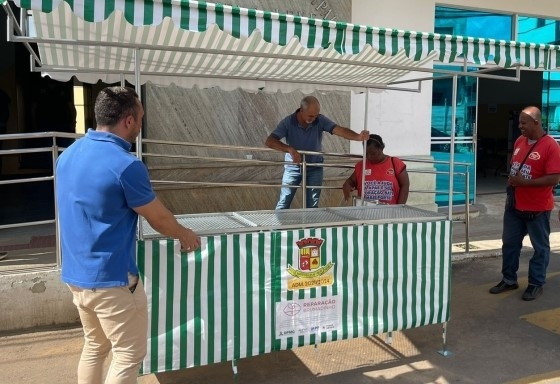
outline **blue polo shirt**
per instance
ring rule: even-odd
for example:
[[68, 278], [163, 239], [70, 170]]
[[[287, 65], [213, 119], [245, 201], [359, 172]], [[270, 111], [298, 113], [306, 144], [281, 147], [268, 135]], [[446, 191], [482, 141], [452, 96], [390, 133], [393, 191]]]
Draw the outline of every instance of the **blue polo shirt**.
[[83, 288], [102, 288], [128, 285], [128, 273], [138, 274], [138, 270], [135, 262], [137, 215], [133, 208], [142, 206], [151, 202], [155, 197], [145, 165], [130, 153], [131, 144], [114, 134], [90, 129], [85, 136], [68, 147], [59, 157], [56, 167], [56, 195], [62, 251], [62, 281]]
[[[271, 134], [274, 137], [280, 140], [285, 138], [285, 142], [297, 150], [312, 151], [322, 151], [322, 144], [323, 132], [333, 133], [333, 129], [337, 126], [335, 123], [320, 113], [315, 120], [305, 128], [299, 123], [296, 116], [299, 109], [282, 120]], [[323, 163], [323, 156], [317, 155], [306, 155], [306, 161], [310, 163]], [[291, 162], [292, 158], [290, 154], [286, 152], [285, 161]], [[299, 168], [295, 166], [286, 165], [286, 167], [294, 167]]]

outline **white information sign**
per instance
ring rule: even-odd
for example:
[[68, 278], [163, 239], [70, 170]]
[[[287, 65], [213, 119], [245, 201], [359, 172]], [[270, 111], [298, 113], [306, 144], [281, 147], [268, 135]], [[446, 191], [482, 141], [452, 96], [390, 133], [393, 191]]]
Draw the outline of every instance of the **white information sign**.
[[276, 302], [276, 338], [283, 338], [315, 334], [323, 332], [337, 330], [340, 322], [339, 307], [338, 301], [336, 296], [314, 298]]

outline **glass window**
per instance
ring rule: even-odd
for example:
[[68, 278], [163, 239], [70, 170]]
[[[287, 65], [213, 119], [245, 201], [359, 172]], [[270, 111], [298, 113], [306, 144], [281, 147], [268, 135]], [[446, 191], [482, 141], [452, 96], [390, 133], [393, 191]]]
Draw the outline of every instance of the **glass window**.
[[[473, 131], [476, 115], [476, 77], [458, 77], [457, 88], [457, 99], [455, 129], [455, 162], [470, 163], [468, 170], [470, 174], [469, 183], [469, 201], [473, 201], [475, 192], [475, 160], [473, 144]], [[453, 82], [451, 78], [445, 78], [437, 79], [437, 73], [433, 82], [431, 141], [431, 154], [435, 160], [450, 162], [450, 149], [452, 121], [452, 92]], [[445, 191], [449, 188], [448, 165], [439, 162], [435, 167], [438, 172], [436, 176], [436, 190], [441, 192], [436, 193], [436, 204], [447, 207], [449, 195]], [[465, 198], [464, 193], [466, 189], [464, 175], [457, 174], [453, 176], [455, 193], [453, 199], [453, 204], [464, 204]], [[434, 65], [435, 68], [445, 70], [458, 71], [462, 69], [456, 66]], [[463, 166], [456, 166], [455, 172], [464, 173], [467, 169]], [[470, 71], [476, 68], [469, 68]]]
[[478, 11], [436, 6], [435, 13], [435, 25], [434, 32], [439, 33], [497, 39], [512, 40], [512, 16]]
[[559, 22], [551, 19], [546, 19], [524, 16], [518, 16], [518, 23], [517, 27], [518, 31], [517, 41], [538, 43], [557, 44], [560, 42], [559, 33]]
[[[475, 186], [475, 163], [476, 159], [473, 143], [473, 128], [475, 123], [477, 94], [476, 77], [458, 77], [456, 120], [452, 123], [452, 79], [444, 78], [433, 81], [432, 114], [432, 123], [431, 130], [432, 140], [431, 153], [435, 160], [450, 161], [450, 139], [451, 125], [455, 124], [456, 135], [455, 154], [454, 158], [455, 162], [471, 163], [468, 169], [470, 174], [469, 185], [470, 201], [474, 200]], [[446, 7], [436, 6], [434, 31], [438, 33], [506, 40], [512, 40], [512, 15], [507, 15]], [[453, 180], [455, 194], [453, 198], [453, 204], [463, 204], [465, 199], [464, 193], [466, 189], [464, 175], [454, 175]], [[444, 173], [448, 170], [445, 165], [436, 165], [436, 169], [441, 172], [436, 177], [436, 190], [441, 191], [447, 191], [449, 184], [449, 177]], [[436, 198], [437, 205], [448, 205], [448, 194], [437, 193]], [[463, 68], [435, 64], [434, 68], [459, 71]], [[464, 167], [457, 167], [455, 172], [465, 172]]]
[[[458, 136], [472, 136], [471, 126], [475, 123], [476, 101], [476, 78], [463, 76], [458, 78], [457, 87], [456, 130]], [[438, 75], [434, 74], [435, 79], [432, 86], [432, 127], [447, 134], [451, 131], [451, 115], [453, 84], [452, 78], [444, 78], [438, 79]], [[460, 71], [463, 67], [440, 65], [434, 65], [434, 69], [439, 69], [451, 71]], [[468, 67], [468, 71], [472, 71], [477, 69]]]
[[[539, 18], [524, 16], [519, 16], [518, 21], [518, 33], [517, 40], [527, 42], [551, 44], [560, 44], [560, 22], [556, 20]], [[560, 127], [560, 73], [552, 72], [543, 72], [543, 86], [542, 101], [543, 125], [553, 136], [558, 136]]]

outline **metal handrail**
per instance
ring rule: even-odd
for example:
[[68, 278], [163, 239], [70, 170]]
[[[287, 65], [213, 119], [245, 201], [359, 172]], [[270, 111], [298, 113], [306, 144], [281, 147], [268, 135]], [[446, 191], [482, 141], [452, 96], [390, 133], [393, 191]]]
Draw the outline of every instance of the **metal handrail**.
[[70, 133], [51, 131], [46, 132], [23, 133], [9, 134], [4, 134], [0, 135], [0, 141], [5, 140], [25, 139], [42, 138], [78, 138], [83, 136], [83, 134]]
[[[84, 135], [59, 132], [41, 132], [39, 133], [11, 134], [0, 135], [0, 140], [20, 140], [42, 138], [52, 138], [53, 142], [52, 146], [46, 147], [0, 150], [0, 156], [7, 156], [23, 154], [51, 152], [53, 164], [55, 164], [59, 154], [66, 148], [57, 146], [56, 138], [78, 138]], [[143, 152], [142, 157], [151, 158], [189, 159], [212, 160], [212, 162], [230, 162], [236, 165], [283, 166], [288, 162], [282, 161], [252, 159], [220, 158], [205, 156], [175, 155], [149, 152]], [[281, 184], [243, 183], [231, 183], [187, 181], [151, 180], [154, 185], [165, 188], [170, 187], [184, 188], [189, 186], [224, 187], [281, 187]], [[276, 150], [268, 148], [194, 143], [144, 139], [143, 144], [183, 146], [187, 147], [208, 148], [221, 150], [254, 151], [278, 154]], [[55, 200], [55, 219], [47, 220], [0, 225], [0, 229], [19, 228], [47, 224], [55, 224], [57, 256], [57, 267], [61, 266], [60, 253], [60, 240], [58, 232], [58, 220]], [[461, 194], [465, 195], [465, 207], [466, 243], [465, 252], [469, 252], [469, 189], [468, 184], [469, 180], [468, 163], [455, 162], [455, 165], [467, 167], [467, 172], [453, 172], [453, 176], [464, 176], [466, 183], [466, 192], [453, 191], [453, 195]], [[54, 166], [51, 174], [47, 176], [0, 180], [0, 185], [52, 181], [54, 190], [55, 176]], [[362, 159], [361, 155], [307, 151], [299, 151], [304, 155], [321, 155], [327, 157], [349, 159]], [[403, 161], [430, 164], [449, 164], [449, 162], [416, 157], [400, 157]], [[316, 166], [353, 169], [355, 164], [341, 163], [310, 163], [305, 162], [304, 166]], [[318, 186], [308, 186], [302, 181], [302, 185], [294, 188], [304, 189], [310, 187], [324, 189], [340, 189], [340, 187], [324, 185]], [[409, 173], [449, 174], [449, 172], [430, 170], [414, 170], [408, 169]], [[417, 190], [411, 189], [410, 192], [415, 193], [448, 194], [450, 191], [428, 190]], [[168, 165], [156, 165], [149, 169], [160, 169]], [[185, 165], [173, 164], [173, 168], [180, 168]]]

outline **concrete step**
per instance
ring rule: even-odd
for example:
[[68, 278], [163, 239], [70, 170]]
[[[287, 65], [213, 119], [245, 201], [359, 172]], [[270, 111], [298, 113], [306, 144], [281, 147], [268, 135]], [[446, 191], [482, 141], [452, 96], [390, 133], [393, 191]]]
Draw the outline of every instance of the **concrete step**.
[[[466, 217], [466, 208], [464, 204], [462, 205], [456, 205], [452, 207], [452, 221], [464, 221]], [[475, 204], [470, 204], [468, 208], [469, 212], [469, 217], [472, 218], [480, 216], [480, 211], [479, 207]], [[449, 210], [448, 205], [443, 207], [438, 207], [438, 212], [447, 215]]]

